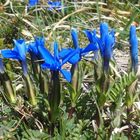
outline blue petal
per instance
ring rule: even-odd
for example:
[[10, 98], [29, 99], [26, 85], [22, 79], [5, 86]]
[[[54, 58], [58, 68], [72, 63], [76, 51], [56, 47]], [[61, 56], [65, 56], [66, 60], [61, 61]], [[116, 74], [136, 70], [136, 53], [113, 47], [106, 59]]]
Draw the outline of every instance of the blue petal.
[[46, 63], [50, 65], [56, 64], [55, 63], [55, 62], [54, 58], [51, 54], [47, 49], [47, 48], [40, 46], [38, 46], [38, 49], [40, 53], [45, 60]]
[[35, 6], [38, 2], [38, 0], [29, 0], [29, 6]]
[[[71, 59], [72, 59], [72, 57], [74, 57], [74, 61], [76, 56], [76, 60], [79, 59], [79, 55], [80, 55], [80, 49], [78, 48], [73, 50], [73, 51], [71, 51], [67, 56], [65, 56], [65, 58], [62, 61], [61, 67], [63, 65]], [[78, 54], [78, 55], [77, 55]], [[78, 57], [77, 56], [78, 56]]]
[[70, 72], [63, 69], [60, 69], [60, 71], [65, 79], [69, 82], [71, 82], [71, 73]]
[[113, 37], [112, 36], [108, 34], [107, 36], [106, 34], [105, 43], [104, 54], [104, 58], [105, 57], [109, 59], [111, 58], [112, 54], [112, 47]]
[[27, 48], [24, 40], [22, 39], [18, 39], [20, 40], [13, 40], [15, 45], [15, 46], [14, 50], [19, 54], [20, 58], [21, 62], [22, 61], [26, 60], [26, 56]]
[[13, 39], [13, 40], [15, 46], [13, 50], [18, 52], [19, 50], [17, 46], [20, 44], [24, 43], [25, 41], [23, 39], [19, 39], [17, 40]]
[[28, 46], [28, 51], [34, 54], [34, 55], [38, 55], [39, 54], [37, 46], [35, 42], [31, 42]]
[[137, 49], [138, 45], [138, 41], [136, 33], [136, 27], [135, 26], [131, 26], [130, 29], [130, 45], [132, 46], [136, 46], [134, 47], [133, 48], [133, 49]]
[[37, 46], [41, 46], [45, 47], [45, 41], [44, 37], [35, 37], [35, 42]]
[[104, 61], [104, 70], [108, 71], [109, 66], [109, 62], [112, 56], [112, 47], [113, 37], [112, 36], [108, 34], [107, 36], [106, 34], [105, 42], [104, 55], [103, 57]]
[[35, 42], [31, 42], [28, 46], [29, 46], [28, 49], [28, 51], [31, 53], [29, 54], [35, 55], [33, 56], [40, 58], [38, 59], [42, 59], [42, 58], [38, 49], [38, 46], [45, 47], [45, 39], [42, 37], [35, 37]]
[[97, 51], [99, 48], [97, 42], [96, 44], [92, 43], [90, 43], [86, 48], [83, 48], [81, 49], [81, 53], [87, 53], [91, 51]]
[[77, 53], [72, 57], [70, 58], [68, 62], [72, 64], [75, 64], [79, 62], [81, 58], [80, 54], [78, 53]]
[[136, 28], [134, 25], [130, 27], [130, 49], [131, 59], [132, 63], [131, 61], [132, 65], [131, 63], [132, 70], [133, 68], [136, 73], [138, 66], [138, 39], [136, 33]]
[[108, 33], [108, 24], [104, 22], [103, 21], [100, 25], [100, 33], [101, 35], [105, 33], [105, 34]]
[[78, 35], [78, 33], [76, 29], [72, 29], [71, 32], [72, 39], [74, 47], [75, 48], [79, 48]]
[[88, 39], [91, 44], [93, 41], [93, 37], [92, 32], [88, 30], [84, 30], [84, 32]]
[[19, 60], [20, 59], [19, 55], [16, 51], [7, 49], [8, 50], [1, 50], [1, 53], [4, 58], [10, 58]]
[[94, 30], [92, 31], [93, 41], [95, 43], [97, 43], [99, 37], [97, 37], [96, 32], [96, 30]]
[[108, 24], [104, 22], [100, 24], [100, 37], [103, 44], [104, 44], [106, 35], [108, 34]]
[[64, 58], [71, 52], [75, 50], [72, 48], [63, 48], [59, 53], [59, 57], [63, 59]]
[[41, 68], [44, 69], [50, 69], [50, 65], [46, 63], [42, 63], [44, 64], [41, 64]]
[[60, 69], [60, 65], [55, 64], [43, 63], [42, 65], [41, 63], [41, 68], [44, 69], [49, 69], [53, 71], [59, 71]]
[[62, 58], [62, 62], [63, 64], [67, 62], [65, 61], [67, 61], [72, 64], [73, 64], [77, 63], [80, 59], [80, 55], [79, 57], [80, 53], [79, 55], [80, 51], [76, 51], [76, 50], [72, 48], [67, 48], [69, 49], [62, 49], [62, 50], [59, 55], [60, 55], [60, 58]]

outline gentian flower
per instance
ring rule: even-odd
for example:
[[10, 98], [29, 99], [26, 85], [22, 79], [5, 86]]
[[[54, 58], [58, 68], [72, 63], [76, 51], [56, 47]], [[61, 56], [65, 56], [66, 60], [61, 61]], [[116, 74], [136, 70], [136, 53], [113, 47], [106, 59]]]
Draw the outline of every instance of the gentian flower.
[[132, 65], [131, 63], [131, 69], [135, 71], [136, 72], [137, 72], [138, 66], [138, 41], [136, 33], [136, 28], [133, 24], [130, 28], [130, 35], [129, 33], [130, 39], [130, 47], [131, 61]]
[[[48, 87], [45, 75], [44, 74], [41, 69], [40, 65], [43, 61], [43, 59], [38, 49], [39, 45], [41, 47], [45, 47], [45, 41], [44, 37], [35, 37], [35, 41], [30, 43], [28, 46], [29, 49], [28, 50], [31, 57], [32, 68], [33, 70], [34, 76], [37, 77], [35, 78], [39, 80], [39, 85], [41, 93], [46, 93], [48, 91], [47, 87]], [[39, 60], [42, 59], [42, 62], [37, 61]]]
[[42, 46], [45, 47], [45, 41], [43, 37], [36, 37], [34, 42], [31, 42], [28, 46], [28, 52], [30, 53], [31, 57], [31, 59], [36, 60], [37, 59], [41, 59], [41, 57], [40, 53], [38, 49], [38, 46]]
[[30, 7], [34, 6], [38, 4], [38, 0], [29, 0], [29, 3], [28, 3]]
[[50, 69], [52, 71], [60, 71], [62, 75], [63, 75], [66, 80], [70, 82], [71, 80], [71, 74], [70, 72], [63, 69], [62, 68], [62, 67], [65, 63], [69, 61], [70, 58], [74, 55], [75, 55], [76, 51], [74, 53], [74, 50], [71, 54], [71, 52], [66, 54], [63, 59], [61, 63], [58, 50], [58, 46], [57, 42], [54, 42], [54, 56], [47, 50], [48, 49], [42, 46], [38, 46], [39, 51], [44, 59], [45, 61], [46, 62], [41, 65], [43, 69]]
[[38, 56], [41, 56], [38, 54], [40, 54], [38, 50], [38, 47], [36, 41], [29, 43], [28, 46], [28, 51], [30, 55], [31, 59], [31, 61], [33, 72], [37, 79], [39, 79], [39, 75], [38, 75], [40, 72], [40, 67], [39, 63], [35, 62], [40, 59], [42, 59]]
[[56, 10], [61, 10], [62, 8], [62, 6], [61, 1], [53, 1], [55, 2], [51, 1], [48, 1], [49, 8], [47, 9], [51, 11], [55, 9]]
[[24, 76], [25, 75], [27, 75], [27, 69], [26, 56], [27, 48], [24, 40], [22, 39], [18, 39], [20, 40], [14, 40], [14, 44], [15, 46], [13, 50], [8, 49], [2, 50], [1, 51], [2, 56], [5, 58], [9, 58], [18, 60], [21, 64], [22, 66]]
[[94, 58], [96, 59], [98, 56], [98, 52], [99, 48], [98, 41], [96, 34], [96, 30], [91, 31], [89, 30], [84, 30], [84, 32], [88, 39], [90, 43], [89, 42], [88, 46], [91, 46], [91, 50], [88, 51], [93, 51], [93, 48], [97, 48], [97, 50], [94, 50]]
[[96, 46], [97, 44], [95, 45], [93, 42], [88, 45], [86, 46], [88, 47], [82, 48], [79, 47], [78, 37], [78, 33], [76, 29], [72, 29], [71, 34], [74, 47], [75, 48], [62, 49], [62, 50], [59, 54], [59, 56], [63, 59], [64, 56], [71, 52], [75, 51], [76, 48], [78, 51], [69, 61], [69, 63], [74, 64], [75, 64], [81, 60], [82, 56], [86, 55], [88, 52], [92, 51], [96, 51], [98, 50], [98, 46]]
[[22, 39], [18, 39], [20, 40], [14, 40], [14, 44], [15, 46], [13, 50], [8, 49], [4, 50], [1, 51], [3, 57], [6, 58], [10, 58], [18, 60], [20, 62], [22, 66], [23, 73], [23, 77], [26, 84], [27, 90], [27, 95], [32, 105], [36, 105], [35, 93], [31, 80], [28, 74], [27, 68], [26, 57], [26, 53], [28, 49], [26, 45], [24, 40]]
[[107, 37], [109, 33], [111, 36], [112, 36], [113, 40], [112, 45], [112, 50], [115, 44], [115, 32], [113, 29], [110, 33], [108, 27], [108, 24], [104, 22], [100, 24], [100, 38], [96, 37], [98, 38], [96, 38], [99, 45], [101, 56], [103, 57], [105, 49], [105, 45], [106, 35]]
[[102, 57], [104, 52], [105, 40], [107, 34], [108, 36], [108, 24], [103, 22], [103, 23], [100, 24], [100, 38], [97, 37], [97, 39], [99, 46], [101, 55]]

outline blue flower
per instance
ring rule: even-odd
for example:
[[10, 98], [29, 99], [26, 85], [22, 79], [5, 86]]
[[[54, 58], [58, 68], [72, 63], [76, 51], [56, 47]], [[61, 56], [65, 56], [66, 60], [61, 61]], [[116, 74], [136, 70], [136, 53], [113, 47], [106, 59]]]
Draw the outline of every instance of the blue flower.
[[30, 43], [29, 42], [28, 49], [29, 54], [30, 53], [33, 58], [40, 58], [41, 60], [41, 57], [40, 53], [38, 49], [38, 45], [39, 46], [45, 47], [45, 39], [42, 37], [35, 37], [35, 41]]
[[[98, 39], [96, 35], [96, 30], [90, 31], [90, 30], [84, 30], [85, 36], [86, 35], [90, 43], [87, 45], [90, 46], [90, 49], [88, 51], [94, 51], [94, 57], [96, 59], [98, 57], [98, 50], [99, 50]], [[96, 48], [95, 50], [94, 48]], [[90, 50], [91, 49], [91, 50]]]
[[33, 72], [37, 79], [40, 77], [37, 75], [41, 74], [40, 63], [43, 63], [37, 60], [42, 60], [43, 61], [42, 55], [40, 53], [38, 49], [39, 46], [45, 47], [45, 39], [42, 37], [35, 37], [35, 41], [28, 44], [28, 51], [30, 55], [31, 59], [32, 68]]
[[37, 3], [38, 5], [38, 0], [29, 0], [29, 6], [31, 7], [36, 5]]
[[27, 73], [27, 68], [26, 57], [27, 47], [24, 40], [22, 39], [18, 39], [20, 40], [14, 40], [14, 42], [15, 48], [14, 46], [13, 50], [8, 49], [2, 50], [1, 49], [1, 53], [4, 58], [8, 58], [15, 59], [21, 62], [23, 71], [23, 74], [26, 75]]
[[97, 46], [93, 43], [91, 43], [84, 48], [80, 48], [79, 46], [78, 37], [78, 33], [76, 29], [72, 29], [71, 32], [72, 39], [74, 48], [62, 49], [62, 50], [59, 54], [59, 55], [63, 60], [63, 57], [71, 52], [75, 51], [75, 49], [77, 49], [77, 53], [72, 57], [71, 58], [70, 60], [69, 58], [69, 63], [74, 64], [78, 63], [81, 59], [82, 57], [83, 56], [87, 54], [88, 52], [92, 51], [96, 51], [98, 50], [98, 46]]
[[62, 8], [62, 6], [61, 1], [57, 1], [51, 2], [53, 1], [48, 1], [49, 8], [47, 9], [51, 11], [55, 9], [56, 10], [61, 10]]
[[133, 24], [130, 28], [130, 35], [129, 33], [130, 41], [130, 47], [131, 61], [132, 65], [131, 63], [132, 71], [133, 69], [136, 73], [138, 66], [138, 41], [136, 33], [136, 28]]
[[100, 24], [100, 38], [97, 37], [97, 41], [99, 45], [101, 56], [103, 56], [105, 44], [105, 39], [107, 34], [108, 36], [109, 31], [108, 33], [108, 24], [103, 22], [103, 23]]
[[91, 42], [91, 43], [84, 48], [80, 48], [79, 46], [78, 37], [78, 33], [76, 29], [72, 29], [71, 34], [73, 42], [74, 48], [80, 49], [79, 50], [79, 58], [82, 59], [80, 58], [88, 53], [88, 52], [93, 51], [97, 51], [98, 50], [98, 46], [95, 42], [94, 38], [92, 35]]
[[42, 46], [38, 46], [39, 51], [44, 59], [45, 61], [46, 62], [41, 65], [43, 69], [49, 69], [53, 71], [60, 71], [61, 73], [68, 82], [72, 81], [71, 80], [71, 74], [70, 72], [63, 69], [62, 67], [74, 54], [75, 56], [76, 50], [74, 53], [74, 51], [71, 53], [67, 53], [64, 57], [62, 61], [60, 61], [59, 55], [58, 46], [57, 42], [54, 42], [54, 55], [53, 55], [47, 50], [48, 49]]
[[97, 40], [100, 50], [101, 55], [103, 58], [105, 49], [105, 44], [106, 36], [110, 35], [111, 37], [112, 35], [112, 42], [111, 49], [112, 47], [112, 50], [115, 45], [115, 40], [116, 42], [115, 35], [115, 31], [113, 30], [112, 29], [110, 33], [108, 27], [108, 24], [103, 22], [103, 23], [100, 24], [100, 38], [97, 37]]

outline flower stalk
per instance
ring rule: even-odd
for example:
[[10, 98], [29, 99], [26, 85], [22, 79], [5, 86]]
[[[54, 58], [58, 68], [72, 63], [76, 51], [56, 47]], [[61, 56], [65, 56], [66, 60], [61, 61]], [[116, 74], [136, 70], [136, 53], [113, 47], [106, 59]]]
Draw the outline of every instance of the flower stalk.
[[35, 95], [35, 90], [30, 78], [30, 77], [27, 73], [26, 77], [24, 74], [23, 76], [24, 82], [25, 80], [25, 84], [27, 91], [27, 95], [29, 99], [30, 104], [34, 106], [36, 106], [37, 103]]
[[51, 111], [50, 109], [51, 115], [51, 122], [55, 122], [57, 115], [60, 102], [61, 97], [60, 88], [60, 82], [59, 75], [59, 71], [51, 71], [51, 80], [50, 84], [49, 88], [50, 86], [49, 95], [49, 99], [50, 107]]

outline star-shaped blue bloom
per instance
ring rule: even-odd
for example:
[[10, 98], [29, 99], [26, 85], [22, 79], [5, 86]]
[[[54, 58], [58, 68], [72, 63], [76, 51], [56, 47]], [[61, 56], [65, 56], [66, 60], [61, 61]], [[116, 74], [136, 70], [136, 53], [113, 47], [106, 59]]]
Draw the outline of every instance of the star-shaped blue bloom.
[[76, 29], [72, 29], [71, 32], [72, 39], [74, 48], [62, 49], [62, 50], [59, 54], [59, 56], [63, 59], [64, 56], [69, 53], [75, 51], [75, 49], [77, 49], [77, 53], [70, 59], [69, 58], [69, 63], [74, 64], [78, 63], [81, 59], [82, 57], [83, 56], [87, 54], [88, 52], [92, 51], [96, 51], [98, 50], [98, 46], [95, 45], [98, 45], [93, 43], [93, 42], [89, 44], [84, 48], [80, 48], [79, 45], [78, 37], [78, 33]]
[[41, 65], [43, 69], [49, 69], [53, 71], [60, 71], [60, 72], [69, 83], [71, 80], [71, 73], [68, 71], [62, 68], [63, 65], [69, 61], [69, 59], [75, 55], [76, 51], [71, 52], [73, 53], [68, 53], [64, 56], [62, 62], [60, 59], [59, 55], [58, 46], [57, 42], [54, 42], [54, 55], [51, 54], [48, 50], [48, 49], [42, 46], [40, 46], [38, 47], [39, 51], [44, 59], [45, 63], [44, 63]]
[[22, 65], [23, 73], [25, 75], [27, 75], [27, 68], [26, 57], [27, 47], [24, 40], [22, 39], [18, 39], [20, 40], [14, 40], [14, 42], [15, 48], [14, 46], [13, 50], [8, 49], [2, 50], [1, 51], [2, 56], [5, 58], [9, 58], [18, 60]]

